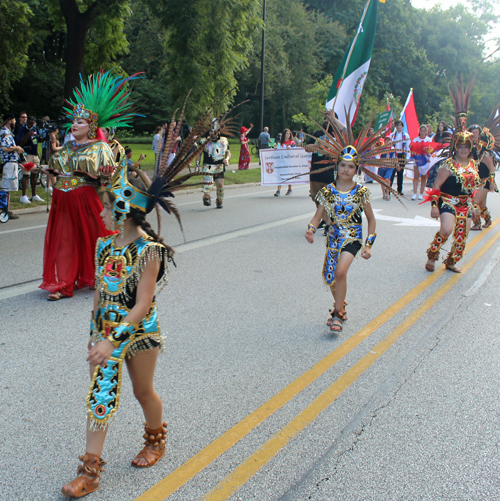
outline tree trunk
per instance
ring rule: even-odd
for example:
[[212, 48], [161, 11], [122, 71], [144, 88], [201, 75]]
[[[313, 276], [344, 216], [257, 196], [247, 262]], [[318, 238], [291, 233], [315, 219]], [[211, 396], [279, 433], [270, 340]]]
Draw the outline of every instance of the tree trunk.
[[92, 15], [93, 11], [90, 6], [85, 13], [81, 13], [75, 0], [58, 0], [67, 25], [66, 52], [65, 84], [64, 89], [64, 97], [67, 98], [71, 96], [73, 89], [79, 85], [80, 81], [80, 74], [83, 74], [86, 36], [90, 27], [93, 17]]

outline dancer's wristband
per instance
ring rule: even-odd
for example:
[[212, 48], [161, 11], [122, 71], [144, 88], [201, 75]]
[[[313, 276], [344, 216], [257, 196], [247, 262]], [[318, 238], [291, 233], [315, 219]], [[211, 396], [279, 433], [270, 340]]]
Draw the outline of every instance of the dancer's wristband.
[[139, 327], [135, 323], [131, 322], [123, 322], [113, 329], [112, 333], [107, 339], [112, 343], [115, 348], [118, 348], [123, 342], [128, 340], [132, 335], [133, 337]]
[[314, 231], [313, 232], [314, 234], [317, 230], [317, 229], [314, 225], [310, 224], [308, 226], [308, 230]]
[[438, 206], [438, 202], [434, 200], [432, 200], [431, 203], [431, 207], [433, 208], [437, 208]]
[[490, 182], [495, 182], [495, 173], [493, 172], [492, 171], [489, 175]]
[[370, 247], [372, 247], [376, 239], [376, 233], [370, 235], [366, 238], [365, 245], [365, 246]]

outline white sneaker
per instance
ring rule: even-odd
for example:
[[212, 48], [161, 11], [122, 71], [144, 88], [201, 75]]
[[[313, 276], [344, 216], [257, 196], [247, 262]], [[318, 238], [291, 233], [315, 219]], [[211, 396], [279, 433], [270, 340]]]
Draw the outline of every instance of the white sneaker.
[[50, 187], [45, 188], [45, 191], [48, 191], [50, 195], [51, 193], [52, 195], [53, 190], [52, 186], [48, 186]]
[[418, 197], [419, 200], [423, 200], [423, 195], [421, 194], [419, 194]]
[[416, 200], [417, 199], [417, 195], [415, 192], [411, 198], [411, 200]]
[[25, 195], [20, 198], [20, 202], [24, 204], [29, 204], [31, 203], [27, 196]]
[[40, 202], [44, 202], [44, 201], [40, 196], [36, 195], [32, 197], [31, 200], [32, 201]]

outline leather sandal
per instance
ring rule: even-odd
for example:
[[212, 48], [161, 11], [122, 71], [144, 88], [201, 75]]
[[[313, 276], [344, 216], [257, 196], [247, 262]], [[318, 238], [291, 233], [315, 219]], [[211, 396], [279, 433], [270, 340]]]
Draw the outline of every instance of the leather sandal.
[[425, 265], [425, 269], [430, 272], [434, 272], [435, 271], [435, 267], [434, 263], [432, 264], [426, 263]]
[[[148, 427], [146, 423], [144, 423], [145, 427], [145, 434], [143, 435], [145, 447], [141, 451], [132, 462], [131, 465], [136, 468], [147, 468], [155, 465], [165, 454], [166, 450], [165, 446], [166, 444], [167, 424], [165, 421], [160, 428], [154, 430]], [[134, 462], [139, 459], [144, 459], [148, 464], [138, 464]]]
[[[330, 327], [332, 324], [333, 319], [333, 315], [335, 311], [335, 303], [333, 303], [333, 309], [329, 309], [329, 317], [327, 321], [326, 325]], [[345, 306], [349, 305], [347, 301], [344, 301], [344, 310], [343, 321], [349, 320], [346, 312], [345, 311]]]
[[49, 294], [47, 298], [50, 301], [57, 301], [63, 298], [70, 297], [68, 296], [67, 296], [58, 291], [57, 292]]
[[336, 309], [335, 309], [332, 315], [332, 323], [330, 326], [330, 332], [338, 333], [342, 332], [344, 322], [346, 319], [345, 309], [342, 312]]
[[99, 479], [102, 471], [104, 471], [103, 466], [107, 464], [98, 456], [87, 452], [84, 456], [79, 456], [79, 460], [84, 463], [78, 467], [77, 472], [78, 476], [73, 480], [62, 487], [61, 491], [63, 496], [70, 498], [80, 498], [97, 490], [99, 486]]

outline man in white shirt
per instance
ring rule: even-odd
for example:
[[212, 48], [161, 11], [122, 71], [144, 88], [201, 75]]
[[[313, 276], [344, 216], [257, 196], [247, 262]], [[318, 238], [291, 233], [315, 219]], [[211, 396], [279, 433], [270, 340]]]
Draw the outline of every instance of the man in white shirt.
[[408, 162], [410, 155], [410, 146], [411, 140], [408, 134], [403, 131], [403, 123], [400, 119], [394, 122], [396, 128], [391, 135], [391, 138], [393, 142], [393, 146], [397, 149], [405, 151], [402, 153], [398, 153], [397, 155], [399, 163], [399, 167], [394, 170], [391, 180], [391, 188], [395, 176], [397, 175], [397, 190], [400, 195], [404, 195], [403, 190], [404, 168]]

